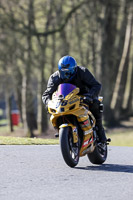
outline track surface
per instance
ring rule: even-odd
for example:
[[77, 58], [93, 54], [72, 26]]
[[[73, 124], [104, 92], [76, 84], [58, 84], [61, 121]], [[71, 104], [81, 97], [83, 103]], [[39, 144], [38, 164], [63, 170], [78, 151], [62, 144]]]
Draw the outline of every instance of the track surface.
[[65, 164], [61, 154], [59, 146], [45, 146], [0, 146], [0, 200], [48, 200], [81, 200], [85, 199], [96, 200], [115, 200], [126, 200], [124, 199], [133, 200], [133, 147], [109, 147], [108, 155], [108, 159], [102, 166], [96, 165], [91, 164], [88, 159], [87, 156], [80, 158], [79, 163], [76, 168], [70, 168]]

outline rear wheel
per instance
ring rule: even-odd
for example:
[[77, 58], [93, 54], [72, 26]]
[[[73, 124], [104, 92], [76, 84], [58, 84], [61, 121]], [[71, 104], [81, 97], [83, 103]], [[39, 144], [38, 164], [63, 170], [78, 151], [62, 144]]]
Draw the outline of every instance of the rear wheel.
[[107, 145], [106, 144], [96, 143], [96, 146], [93, 152], [88, 154], [87, 155], [91, 163], [96, 164], [100, 164], [104, 163], [107, 157]]
[[71, 127], [63, 127], [65, 128], [61, 128], [59, 132], [60, 144], [61, 151], [64, 159], [67, 165], [71, 167], [75, 167], [78, 163], [79, 159], [79, 147], [78, 143], [73, 143], [73, 140], [72, 131]]

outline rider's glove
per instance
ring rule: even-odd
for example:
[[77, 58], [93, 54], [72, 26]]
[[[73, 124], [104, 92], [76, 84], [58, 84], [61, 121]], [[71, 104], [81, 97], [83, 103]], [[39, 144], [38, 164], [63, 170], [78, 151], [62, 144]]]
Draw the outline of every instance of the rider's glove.
[[92, 99], [91, 95], [85, 95], [87, 96], [83, 97], [83, 102], [87, 104], [93, 103], [93, 97]]

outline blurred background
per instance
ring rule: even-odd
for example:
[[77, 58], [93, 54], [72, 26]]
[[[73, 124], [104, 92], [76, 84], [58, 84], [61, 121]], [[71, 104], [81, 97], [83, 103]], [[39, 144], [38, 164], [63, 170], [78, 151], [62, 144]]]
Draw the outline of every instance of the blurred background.
[[49, 122], [49, 116], [42, 102], [41, 97], [46, 87], [49, 75], [58, 69], [58, 60], [65, 55], [70, 55], [74, 57], [79, 65], [87, 67], [92, 72], [95, 77], [102, 85], [102, 89], [101, 94], [104, 99], [104, 124], [107, 129], [118, 127], [123, 127], [133, 129], [133, 0], [0, 0], [0, 135], [9, 135], [13, 133], [20, 136], [27, 136], [31, 137], [38, 136], [44, 136], [49, 134], [53, 131]]

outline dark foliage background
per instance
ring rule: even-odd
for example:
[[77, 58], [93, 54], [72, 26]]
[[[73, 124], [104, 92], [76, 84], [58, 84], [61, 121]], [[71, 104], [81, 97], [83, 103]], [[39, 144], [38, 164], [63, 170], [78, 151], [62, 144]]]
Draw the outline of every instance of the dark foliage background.
[[[104, 119], [107, 126], [111, 126], [118, 125], [122, 119], [127, 119], [133, 115], [133, 29], [133, 4], [132, 0], [55, 0], [0, 0], [0, 93], [1, 99], [6, 99], [9, 123], [11, 110], [10, 97], [14, 94], [19, 108], [22, 122], [25, 131], [30, 130], [31, 136], [36, 128], [44, 135], [48, 127], [48, 120], [45, 108], [42, 104], [41, 97], [43, 92], [46, 88], [47, 81], [50, 74], [57, 70], [57, 64], [60, 57], [68, 54], [72, 56], [77, 60], [78, 64], [87, 67], [94, 75], [98, 81], [102, 83], [103, 88], [101, 94], [104, 98]], [[13, 125], [10, 122], [11, 130]]]

